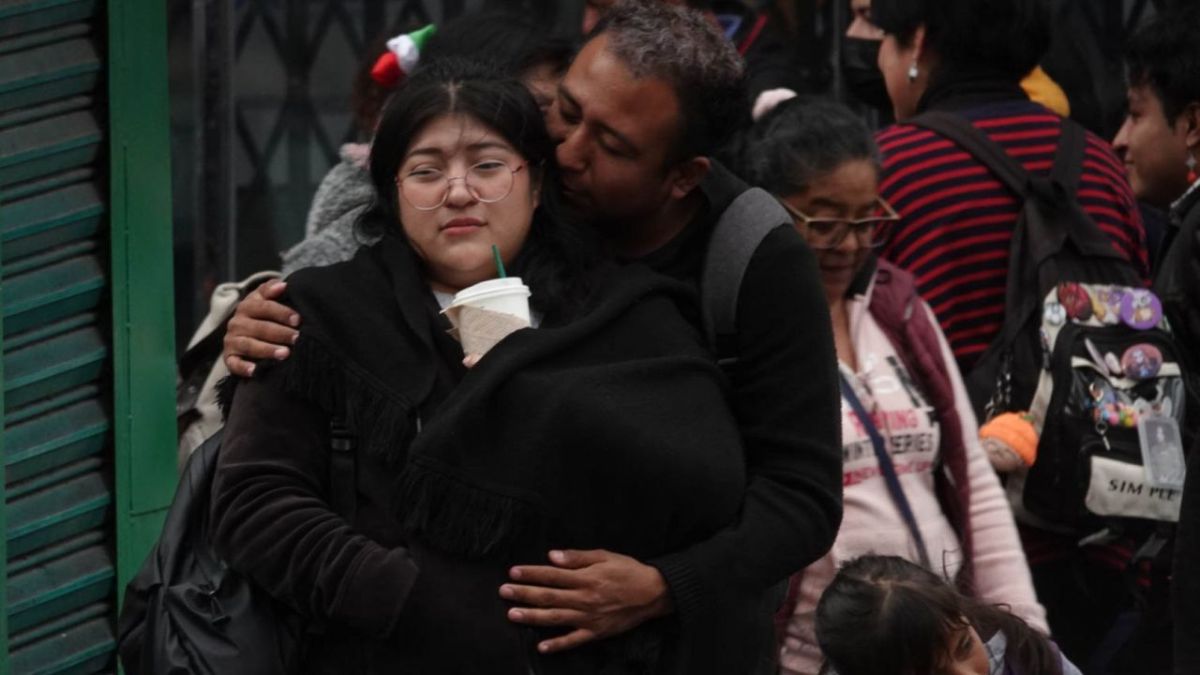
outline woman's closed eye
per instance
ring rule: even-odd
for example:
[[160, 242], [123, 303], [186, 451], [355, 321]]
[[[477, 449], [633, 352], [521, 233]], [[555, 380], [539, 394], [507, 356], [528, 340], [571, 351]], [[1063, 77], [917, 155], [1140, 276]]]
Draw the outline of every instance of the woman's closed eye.
[[483, 160], [473, 165], [471, 170], [482, 173], [488, 173], [499, 172], [509, 168], [507, 164], [499, 160]]
[[418, 167], [409, 171], [405, 174], [405, 178], [420, 182], [433, 182], [441, 179], [444, 174], [440, 169], [429, 167]]

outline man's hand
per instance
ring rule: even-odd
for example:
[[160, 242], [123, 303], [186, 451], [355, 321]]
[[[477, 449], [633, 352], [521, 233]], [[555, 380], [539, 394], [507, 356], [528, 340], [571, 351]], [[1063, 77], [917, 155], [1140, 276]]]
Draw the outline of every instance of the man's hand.
[[591, 641], [626, 632], [651, 619], [668, 614], [673, 610], [668, 587], [659, 571], [630, 557], [602, 550], [582, 551], [550, 551], [549, 557], [554, 566], [520, 566], [510, 569], [510, 577], [518, 583], [501, 585], [500, 596], [520, 606], [509, 610], [508, 615], [513, 622], [538, 626], [567, 626], [576, 629], [565, 635], [539, 643], [538, 650], [544, 654], [571, 649]]
[[252, 377], [255, 367], [253, 360], [269, 359], [284, 360], [290, 356], [289, 346], [294, 344], [299, 335], [300, 316], [294, 310], [276, 301], [286, 288], [286, 281], [271, 281], [261, 285], [238, 304], [234, 315], [228, 323], [224, 343], [224, 357], [226, 365], [232, 374], [243, 377]]

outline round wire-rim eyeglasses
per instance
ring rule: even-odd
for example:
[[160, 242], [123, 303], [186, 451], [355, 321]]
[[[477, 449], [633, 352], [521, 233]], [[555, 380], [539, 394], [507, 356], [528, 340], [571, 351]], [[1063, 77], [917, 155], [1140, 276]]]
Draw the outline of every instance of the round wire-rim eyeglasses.
[[[464, 176], [432, 178], [425, 186], [431, 195], [435, 189], [440, 190], [440, 199], [434, 204], [420, 204], [411, 197], [411, 186], [407, 191], [405, 185], [414, 185], [414, 173], [396, 180], [397, 188], [402, 198], [411, 206], [420, 211], [430, 211], [438, 209], [446, 203], [454, 181], [461, 180], [468, 191], [474, 199], [482, 203], [495, 203], [503, 200], [509, 196], [515, 183], [515, 175], [526, 167], [526, 162], [521, 162], [515, 168], [497, 160], [488, 160], [471, 165]], [[486, 165], [497, 165], [507, 170], [507, 185], [502, 191], [498, 190], [495, 196], [487, 196], [481, 195], [479, 184], [473, 184], [471, 179], [474, 175], [476, 181], [489, 179], [479, 178], [476, 170]], [[501, 178], [504, 174], [498, 174], [496, 178]]]

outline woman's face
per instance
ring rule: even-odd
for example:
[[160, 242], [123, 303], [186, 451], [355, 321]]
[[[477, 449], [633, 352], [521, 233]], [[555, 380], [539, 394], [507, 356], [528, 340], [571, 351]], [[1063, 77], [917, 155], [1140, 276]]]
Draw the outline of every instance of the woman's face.
[[1165, 115], [1159, 96], [1149, 86], [1132, 86], [1128, 91], [1129, 112], [1113, 143], [1114, 149], [1123, 161], [1133, 191], [1139, 199], [1164, 208], [1187, 190], [1188, 125], [1185, 115], [1171, 123]]
[[[918, 61], [924, 30], [918, 27], [918, 34], [907, 47], [902, 45], [895, 35], [885, 33], [880, 46], [878, 64], [884, 77], [885, 85], [897, 120], [903, 120], [913, 116], [916, 112], [918, 103], [926, 88], [929, 75], [927, 66]], [[915, 81], [909, 78], [909, 71], [915, 63], [918, 67], [918, 75]]]
[[[501, 135], [474, 118], [463, 114], [446, 114], [431, 121], [415, 135], [396, 175], [400, 220], [405, 235], [425, 265], [431, 287], [452, 293], [497, 275], [491, 246], [497, 246], [506, 264], [516, 257], [528, 236], [539, 195], [533, 168]], [[444, 202], [437, 204], [443, 194]]]
[[[797, 218], [797, 229], [814, 250], [818, 261], [821, 278], [827, 297], [834, 298], [844, 297], [854, 279], [865, 263], [872, 250], [870, 243], [849, 230], [833, 248], [828, 248], [844, 230], [850, 229], [847, 221], [871, 217], [878, 212], [878, 170], [874, 162], [866, 159], [857, 159], [844, 162], [832, 170], [810, 181], [808, 187], [801, 192], [782, 196], [783, 202], [817, 222], [810, 225]], [[827, 226], [818, 226], [818, 222], [830, 220], [842, 221], [832, 232]]]

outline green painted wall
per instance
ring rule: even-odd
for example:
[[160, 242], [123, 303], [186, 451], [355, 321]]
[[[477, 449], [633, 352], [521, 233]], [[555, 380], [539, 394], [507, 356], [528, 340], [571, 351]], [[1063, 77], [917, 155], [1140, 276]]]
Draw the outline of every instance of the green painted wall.
[[176, 484], [174, 396], [175, 374], [169, 133], [166, 4], [160, 0], [111, 0], [108, 6], [109, 66], [111, 250], [114, 386], [114, 436], [116, 461], [117, 587], [119, 596], [156, 539]]
[[174, 362], [165, 5], [157, 0], [3, 0], [0, 4], [0, 329], [0, 411], [4, 411], [0, 450], [5, 472], [0, 494], [0, 675], [94, 673], [113, 669], [118, 597], [154, 540], [175, 485]]

